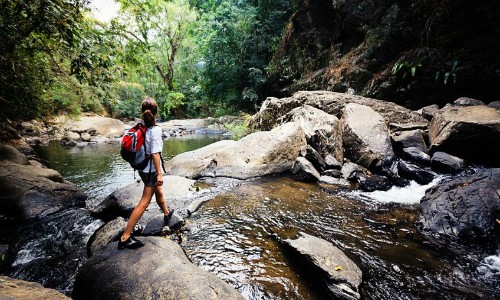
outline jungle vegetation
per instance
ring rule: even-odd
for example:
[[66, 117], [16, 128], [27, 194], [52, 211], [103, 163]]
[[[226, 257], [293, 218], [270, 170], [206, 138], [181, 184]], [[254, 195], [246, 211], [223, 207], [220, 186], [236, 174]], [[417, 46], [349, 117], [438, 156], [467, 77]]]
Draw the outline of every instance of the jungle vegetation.
[[3, 108], [0, 112], [0, 118], [19, 119], [43, 118], [63, 113], [74, 115], [89, 112], [124, 118], [139, 117], [138, 106], [144, 96], [154, 97], [160, 105], [162, 119], [215, 116], [254, 111], [267, 95], [269, 87], [268, 80], [269, 64], [284, 26], [289, 20], [297, 5], [296, 0], [117, 0], [121, 7], [117, 15], [109, 22], [102, 22], [92, 16], [89, 0], [0, 0], [0, 103]]

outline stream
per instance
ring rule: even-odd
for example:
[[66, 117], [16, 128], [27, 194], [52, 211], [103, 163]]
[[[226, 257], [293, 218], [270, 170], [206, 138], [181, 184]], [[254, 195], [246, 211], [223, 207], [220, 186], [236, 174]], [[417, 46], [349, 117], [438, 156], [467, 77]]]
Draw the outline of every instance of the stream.
[[[192, 262], [226, 281], [239, 290], [246, 299], [325, 299], [325, 294], [307, 274], [307, 270], [293, 263], [280, 245], [280, 239], [294, 238], [301, 231], [329, 241], [346, 253], [363, 271], [363, 282], [360, 288], [361, 299], [498, 299], [500, 295], [500, 256], [466, 249], [459, 245], [443, 248], [431, 244], [413, 225], [418, 216], [418, 203], [426, 188], [416, 184], [386, 192], [365, 193], [343, 189], [332, 189], [298, 181], [291, 175], [283, 174], [257, 179], [242, 181], [229, 192], [218, 195], [186, 220], [192, 231], [186, 232], [181, 245]], [[72, 209], [53, 215], [46, 219], [26, 225], [25, 232], [30, 232], [16, 246], [18, 254], [11, 271], [16, 278], [40, 282], [70, 295], [74, 280], [74, 271], [86, 258], [85, 245], [92, 232], [102, 225], [102, 221], [93, 219], [85, 209]], [[35, 149], [48, 166], [60, 172], [64, 178], [75, 183], [88, 194], [87, 207], [93, 207], [115, 190], [133, 182], [133, 170], [120, 158], [118, 145], [101, 144], [84, 147], [65, 148], [52, 141], [49, 145]], [[224, 138], [220, 136], [187, 136], [182, 138], [171, 138], [164, 141], [164, 159], [167, 160], [177, 154], [202, 147]], [[39, 236], [40, 226], [45, 234]]]

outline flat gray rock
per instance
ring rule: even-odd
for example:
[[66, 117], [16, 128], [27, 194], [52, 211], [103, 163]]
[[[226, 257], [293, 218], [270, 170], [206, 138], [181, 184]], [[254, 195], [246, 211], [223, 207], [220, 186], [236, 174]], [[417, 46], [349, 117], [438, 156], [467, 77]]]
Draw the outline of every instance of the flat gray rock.
[[282, 242], [291, 248], [293, 253], [312, 266], [308, 270], [313, 274], [318, 275], [328, 289], [331, 297], [335, 299], [360, 299], [359, 288], [362, 281], [362, 273], [358, 266], [351, 260], [339, 249], [327, 241], [301, 232], [299, 238], [294, 240], [287, 239]]

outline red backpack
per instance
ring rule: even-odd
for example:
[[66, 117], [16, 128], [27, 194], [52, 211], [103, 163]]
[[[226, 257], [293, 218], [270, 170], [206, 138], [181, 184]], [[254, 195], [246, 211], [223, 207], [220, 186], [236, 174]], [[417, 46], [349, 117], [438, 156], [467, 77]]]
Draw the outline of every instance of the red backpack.
[[123, 159], [130, 163], [131, 166], [136, 170], [143, 170], [147, 165], [151, 159], [151, 155], [146, 155], [146, 146], [145, 139], [147, 127], [143, 123], [138, 123], [126, 132], [122, 139], [121, 145], [121, 149], [120, 153]]

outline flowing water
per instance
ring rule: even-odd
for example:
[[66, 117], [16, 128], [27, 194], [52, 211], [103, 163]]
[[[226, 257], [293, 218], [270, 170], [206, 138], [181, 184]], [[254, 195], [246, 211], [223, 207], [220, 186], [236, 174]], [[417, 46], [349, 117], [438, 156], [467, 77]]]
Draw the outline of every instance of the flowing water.
[[[433, 245], [415, 229], [414, 223], [418, 216], [418, 202], [426, 187], [415, 185], [401, 189], [393, 189], [387, 192], [361, 193], [348, 190], [333, 190], [298, 181], [288, 174], [244, 181], [229, 192], [215, 197], [188, 219], [191, 229], [183, 239], [182, 245], [190, 259], [199, 266], [215, 274], [235, 287], [248, 299], [324, 299], [326, 295], [314, 280], [310, 278], [306, 268], [297, 264], [281, 246], [280, 240], [295, 237], [298, 232], [303, 232], [328, 240], [347, 254], [363, 270], [363, 281], [360, 292], [363, 299], [498, 299], [500, 295], [500, 260], [498, 255], [470, 251], [458, 245], [452, 245], [453, 251]], [[84, 253], [77, 254], [75, 247], [83, 247], [90, 233], [101, 224], [99, 220], [94, 220], [83, 210], [71, 210], [53, 218], [52, 231], [47, 229], [48, 234], [60, 242], [56, 248], [47, 250], [49, 237], [38, 240], [35, 234], [24, 237], [14, 268], [17, 276], [34, 279], [67, 292], [71, 291], [73, 271], [84, 258]], [[55, 143], [36, 151], [68, 180], [75, 182], [90, 196], [87, 204], [90, 208], [116, 189], [126, 185], [133, 180], [133, 172], [119, 157], [117, 145], [99, 145], [67, 149]], [[165, 160], [178, 153], [201, 147], [219, 138], [165, 139]], [[66, 278], [51, 283], [50, 277], [60, 278], [66, 272]]]
[[[493, 299], [499, 296], [499, 276], [486, 278], [478, 269], [478, 265], [490, 270], [498, 266], [498, 261], [491, 263], [488, 267], [481, 263], [481, 255], [466, 255], [467, 251], [456, 245], [455, 252], [439, 248], [429, 243], [416, 229], [413, 224], [418, 216], [418, 205], [403, 195], [410, 194], [410, 199], [417, 193], [420, 187], [413, 185], [414, 193], [404, 189], [399, 190], [400, 200], [396, 189], [385, 193], [365, 193], [360, 198], [360, 193], [348, 191], [328, 191], [320, 189], [316, 185], [298, 182], [289, 177], [278, 176], [244, 183], [231, 194], [222, 195], [204, 205], [202, 210], [191, 217], [193, 230], [184, 243], [184, 248], [194, 262], [236, 286], [247, 299], [322, 299], [326, 297], [315, 283], [307, 280], [308, 273], [295, 264], [280, 245], [279, 239], [293, 238], [301, 231], [328, 240], [345, 252], [363, 270], [363, 282], [360, 295], [365, 299]], [[387, 204], [387, 195], [393, 195], [393, 202]], [[498, 256], [490, 256], [490, 261], [498, 260]]]
[[[92, 217], [87, 209], [82, 208], [78, 209], [72, 208], [46, 216], [40, 217], [20, 225], [20, 229], [15, 233], [9, 233], [18, 236], [17, 242], [8, 249], [15, 256], [9, 268], [5, 273], [15, 278], [42, 283], [46, 287], [54, 288], [70, 295], [73, 287], [76, 270], [86, 259], [86, 245], [90, 235], [104, 223]], [[78, 185], [89, 197], [87, 201], [87, 208], [91, 208], [104, 199], [115, 190], [134, 182], [134, 173], [130, 166], [119, 156], [119, 144], [97, 144], [80, 147], [66, 148], [61, 146], [59, 142], [53, 141], [47, 145], [36, 147], [36, 151], [40, 158], [51, 168], [60, 172], [64, 178]], [[202, 135], [168, 139], [164, 141], [163, 157], [167, 160], [180, 153], [196, 149], [225, 138], [221, 136]]]

